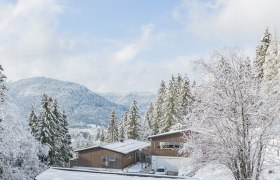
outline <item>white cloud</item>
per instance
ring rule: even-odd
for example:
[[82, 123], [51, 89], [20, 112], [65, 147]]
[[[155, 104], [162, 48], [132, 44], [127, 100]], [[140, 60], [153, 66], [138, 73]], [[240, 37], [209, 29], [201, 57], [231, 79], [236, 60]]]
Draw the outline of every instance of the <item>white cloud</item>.
[[280, 21], [277, 20], [280, 18], [280, 13], [279, 9], [280, 5], [280, 1], [274, 0], [216, 0], [212, 1], [192, 0], [184, 0], [181, 5], [174, 9], [173, 16], [175, 20], [185, 24], [187, 31], [191, 31], [201, 36], [210, 38], [227, 39], [244, 38], [244, 37], [253, 39], [260, 36], [266, 27], [271, 27], [274, 31], [274, 27], [280, 27]]
[[166, 34], [155, 32], [155, 24], [149, 24], [145, 25], [140, 28], [141, 35], [133, 41], [127, 41], [104, 39], [103, 46], [98, 49], [90, 48], [96, 46], [91, 39], [75, 38], [66, 35], [59, 31], [59, 15], [65, 11], [64, 7], [57, 0], [42, 0], [38, 1], [30, 0], [21, 0], [8, 4], [0, 3], [0, 61], [4, 68], [9, 80], [15, 80], [37, 76], [44, 76], [63, 80], [76, 82], [85, 85], [93, 90], [104, 91], [143, 91], [156, 90], [161, 80], [168, 80], [171, 74], [183, 73], [191, 69], [189, 58], [183, 57], [182, 56], [162, 62], [156, 62], [145, 56], [138, 56], [166, 37]]
[[150, 39], [150, 36], [154, 28], [154, 26], [153, 24], [149, 24], [141, 27], [142, 35], [139, 39], [131, 43], [129, 43], [125, 45], [119, 50], [115, 53], [114, 58], [116, 61], [121, 63], [126, 62], [131, 60], [146, 46]]

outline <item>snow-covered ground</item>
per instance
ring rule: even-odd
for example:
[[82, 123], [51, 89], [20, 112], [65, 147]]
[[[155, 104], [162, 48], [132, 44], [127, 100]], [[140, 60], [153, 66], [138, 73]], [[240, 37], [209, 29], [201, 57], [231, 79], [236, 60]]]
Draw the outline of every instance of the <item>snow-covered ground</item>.
[[[123, 176], [122, 174], [106, 173], [98, 173], [91, 171], [86, 172], [74, 171], [63, 170], [52, 168], [50, 168], [38, 176], [37, 175], [36, 180], [65, 180], [63, 179], [72, 180], [80, 180], [84, 179], [89, 180], [132, 180], [130, 179], [139, 180], [169, 180], [177, 177], [162, 177], [158, 176], [152, 177], [145, 177], [144, 178], [142, 174], [134, 174], [130, 173], [126, 174], [124, 172]], [[196, 178], [187, 178], [190, 180], [199, 180]]]
[[264, 180], [280, 180], [280, 167], [278, 166], [276, 167], [270, 168], [266, 170], [264, 170], [261, 176], [261, 179]]
[[124, 172], [130, 172], [134, 173], [143, 172], [146, 166], [146, 164], [144, 163], [139, 163], [139, 162], [135, 164], [134, 165], [124, 169]]
[[[200, 180], [234, 180], [234, 178], [229, 171], [225, 168], [220, 167], [213, 165], [210, 165], [206, 166], [197, 171], [194, 177], [198, 178]], [[267, 169], [263, 170], [263, 171], [260, 177], [260, 180], [280, 180], [280, 167], [278, 166]]]
[[[142, 171], [141, 165], [142, 164], [138, 163], [126, 169], [122, 172], [121, 170], [116, 170], [109, 171], [105, 169], [87, 168], [72, 169], [72, 171], [66, 168], [63, 170], [55, 168], [51, 168], [47, 170], [38, 176], [37, 176], [36, 180], [61, 180], [65, 179], [70, 180], [79, 180], [83, 179], [92, 180], [90, 179], [99, 180], [129, 180], [133, 179], [138, 180], [165, 180], [177, 178], [178, 177], [164, 177], [155, 175], [139, 173]], [[197, 171], [194, 177], [184, 177], [185, 179], [190, 180], [234, 180], [230, 172], [225, 168], [220, 167], [213, 165], [209, 165]], [[262, 180], [280, 180], [280, 167], [276, 167], [264, 170], [260, 178]]]
[[223, 168], [213, 165], [209, 165], [200, 169], [195, 173], [194, 177], [198, 178], [200, 180], [234, 180], [234, 179], [230, 173], [230, 172], [225, 169], [227, 168]]

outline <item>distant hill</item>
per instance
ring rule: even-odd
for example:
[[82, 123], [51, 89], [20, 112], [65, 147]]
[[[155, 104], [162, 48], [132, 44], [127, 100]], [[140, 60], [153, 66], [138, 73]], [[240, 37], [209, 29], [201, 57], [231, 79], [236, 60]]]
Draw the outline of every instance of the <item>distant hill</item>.
[[128, 110], [127, 106], [118, 104], [114, 102], [112, 102], [98, 94], [93, 92], [84, 86], [75, 83], [62, 81], [43, 77], [34, 77], [36, 78], [25, 79], [10, 83], [9, 86], [9, 94], [12, 98], [13, 103], [14, 103], [19, 107], [21, 115], [27, 119], [31, 109], [32, 105], [34, 105], [36, 110], [38, 111], [40, 107], [41, 96], [45, 93], [59, 101], [59, 104], [66, 113], [68, 117], [71, 126], [90, 124], [102, 125], [106, 125], [111, 112], [114, 109], [116, 112], [117, 116], [121, 116], [124, 112]]
[[150, 104], [156, 97], [152, 92], [137, 92], [123, 93], [119, 93], [112, 92], [108, 93], [100, 93], [100, 95], [104, 97], [108, 100], [113, 102], [124, 106], [128, 108], [129, 108], [133, 100], [136, 100], [140, 113], [143, 115], [146, 111]]

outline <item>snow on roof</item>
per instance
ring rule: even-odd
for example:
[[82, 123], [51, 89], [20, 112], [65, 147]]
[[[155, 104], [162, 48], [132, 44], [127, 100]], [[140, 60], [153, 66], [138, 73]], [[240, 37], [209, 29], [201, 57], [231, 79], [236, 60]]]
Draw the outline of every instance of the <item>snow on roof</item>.
[[101, 147], [98, 145], [94, 145], [96, 146], [86, 147], [88, 148], [83, 148], [75, 150], [75, 152], [87, 150], [94, 148]]
[[95, 146], [90, 147], [77, 150], [75, 150], [75, 152], [92, 149], [93, 148], [101, 147], [102, 148], [114, 151], [124, 154], [127, 154], [131, 152], [135, 151], [139, 149], [145, 148], [149, 146], [150, 146], [150, 142], [144, 142], [131, 139], [129, 139], [122, 142], [119, 141], [119, 142], [110, 143], [105, 145]]
[[131, 139], [121, 142], [117, 142], [108, 144], [104, 146], [100, 146], [103, 148], [118, 152], [125, 154], [127, 154], [131, 152], [135, 151], [139, 149], [145, 148], [149, 146], [150, 146], [150, 142], [143, 142]]
[[156, 137], [158, 137], [168, 135], [179, 133], [181, 133], [189, 131], [189, 129], [185, 129], [181, 130], [172, 131], [164, 133], [163, 133], [150, 136], [147, 138], [150, 139]]

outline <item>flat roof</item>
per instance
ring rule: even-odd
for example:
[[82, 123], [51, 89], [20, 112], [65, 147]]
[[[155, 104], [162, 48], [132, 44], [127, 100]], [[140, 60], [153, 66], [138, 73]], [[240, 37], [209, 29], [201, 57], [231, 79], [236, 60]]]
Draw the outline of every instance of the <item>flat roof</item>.
[[186, 132], [191, 130], [187, 129], [184, 129], [182, 130], [177, 130], [164, 133], [153, 135], [148, 137], [148, 139], [152, 139], [152, 138], [164, 136], [174, 134]]
[[131, 152], [136, 151], [136, 150], [145, 148], [150, 146], [152, 144], [149, 142], [144, 142], [131, 139], [127, 139], [129, 140], [125, 140], [122, 142], [118, 141], [118, 142], [111, 143], [104, 145], [94, 146], [77, 150], [74, 151], [77, 152], [91, 149], [100, 147], [105, 149], [110, 150], [124, 154], [127, 154]]

